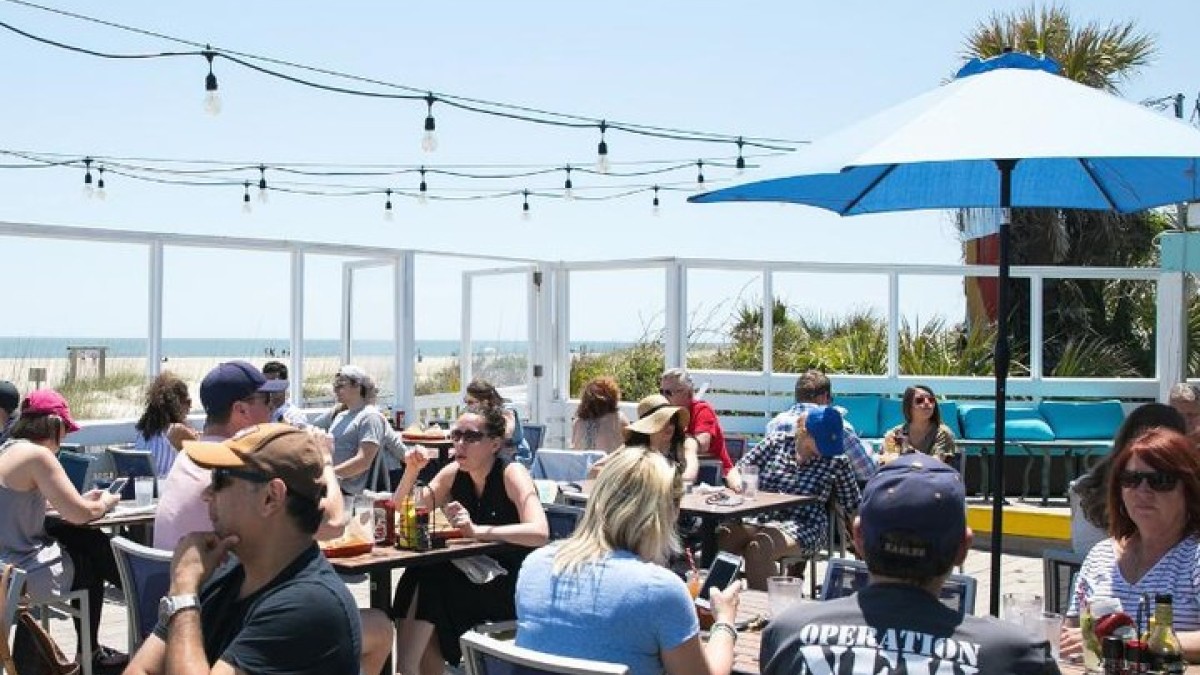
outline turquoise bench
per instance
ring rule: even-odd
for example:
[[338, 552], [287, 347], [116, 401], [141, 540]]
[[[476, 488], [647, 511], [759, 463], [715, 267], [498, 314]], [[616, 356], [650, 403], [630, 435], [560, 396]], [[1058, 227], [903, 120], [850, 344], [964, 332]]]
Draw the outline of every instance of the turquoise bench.
[[[1067, 481], [1079, 474], [1081, 460], [1085, 465], [1109, 452], [1111, 440], [1125, 417], [1119, 400], [1101, 401], [1044, 401], [1038, 404], [1014, 402], [1005, 407], [1006, 456], [1009, 450], [1018, 451], [1026, 460], [1022, 484], [1022, 499], [1029, 496], [1034, 459], [1039, 461], [1041, 472], [1041, 504], [1046, 505], [1050, 495], [1051, 467], [1054, 458], [1063, 458], [1067, 466]], [[963, 470], [966, 466], [966, 457], [979, 457], [981, 493], [988, 494], [990, 458], [994, 451], [995, 407], [991, 402], [941, 401], [939, 405], [944, 423], [954, 432], [964, 457]], [[834, 404], [844, 409], [846, 417], [862, 438], [878, 447], [886, 431], [903, 421], [901, 398], [876, 395], [856, 395], [835, 398]]]

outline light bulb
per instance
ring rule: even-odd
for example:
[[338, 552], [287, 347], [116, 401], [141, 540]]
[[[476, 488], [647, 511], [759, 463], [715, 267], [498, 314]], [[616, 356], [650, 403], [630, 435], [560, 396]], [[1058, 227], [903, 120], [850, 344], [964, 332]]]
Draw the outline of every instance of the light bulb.
[[242, 210], [243, 214], [251, 214], [253, 209], [250, 201], [248, 199], [243, 201]]
[[428, 203], [428, 199], [426, 193], [420, 192], [417, 199], [420, 206], [426, 206]]
[[573, 189], [573, 183], [571, 177], [572, 167], [568, 166], [565, 168], [566, 174], [566, 178], [564, 184], [564, 195], [567, 200], [574, 200], [575, 197]]
[[438, 147], [438, 140], [436, 134], [436, 122], [432, 113], [432, 105], [437, 100], [431, 93], [425, 97], [427, 104], [427, 116], [424, 122], [424, 132], [422, 138], [421, 146], [423, 151], [428, 153], [436, 151]]
[[268, 185], [265, 176], [265, 165], [260, 165], [260, 179], [258, 183], [258, 187], [257, 198], [260, 203], [265, 204], [268, 202]]
[[93, 183], [93, 178], [91, 172], [92, 159], [90, 157], [84, 159], [85, 169], [85, 173], [83, 183], [82, 194], [84, 198], [91, 198], [94, 192]]
[[654, 186], [653, 188], [654, 196], [652, 202], [652, 215], [658, 218], [661, 214], [659, 194], [659, 186]]
[[389, 208], [384, 211], [383, 219], [387, 222], [394, 222], [394, 212]]
[[98, 174], [94, 196], [98, 199], [102, 201], [106, 199], [107, 195], [105, 187], [104, 172], [103, 166], [98, 168]]
[[422, 167], [419, 170], [421, 178], [418, 194], [418, 201], [419, 205], [424, 206], [427, 204], [427, 198], [428, 186], [425, 178], [426, 172], [426, 168]]
[[744, 141], [742, 137], [737, 138], [738, 155], [736, 161], [736, 172], [739, 176], [743, 174], [746, 167], [746, 163], [743, 154]]
[[600, 132], [600, 140], [597, 147], [597, 154], [596, 171], [603, 174], [607, 174], [610, 169], [610, 164], [608, 154], [608, 146], [605, 138], [605, 134], [607, 126], [605, 121], [602, 121], [599, 126]]
[[244, 193], [243, 198], [242, 211], [244, 214], [248, 214], [252, 212], [252, 208], [249, 190], [250, 185], [249, 181], [244, 181]]
[[705, 189], [705, 177], [703, 171], [703, 167], [704, 163], [701, 159], [696, 162], [698, 169], [697, 180], [694, 189], [698, 192], [703, 192]]
[[523, 221], [529, 221], [531, 217], [530, 205], [528, 199], [530, 192], [527, 190], [523, 190], [523, 201], [521, 217]]
[[218, 93], [214, 90], [206, 93], [204, 100], [204, 109], [209, 115], [214, 116], [219, 115], [222, 109], [222, 101]]
[[83, 198], [89, 199], [93, 197], [95, 192], [93, 185], [90, 183], [85, 183], [82, 189], [81, 194]]
[[384, 212], [384, 220], [389, 222], [393, 220], [393, 207], [391, 199], [392, 191], [390, 188], [385, 191], [386, 197]]

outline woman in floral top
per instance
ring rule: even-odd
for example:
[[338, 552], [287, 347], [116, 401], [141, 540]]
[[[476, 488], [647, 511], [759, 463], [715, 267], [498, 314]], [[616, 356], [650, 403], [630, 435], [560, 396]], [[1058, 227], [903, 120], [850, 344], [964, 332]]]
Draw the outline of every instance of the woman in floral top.
[[958, 467], [958, 457], [954, 434], [942, 421], [941, 414], [935, 395], [929, 387], [923, 385], [909, 386], [904, 392], [902, 407], [905, 423], [894, 427], [885, 434], [883, 446], [883, 463], [902, 454], [920, 452], [931, 455], [952, 466]]

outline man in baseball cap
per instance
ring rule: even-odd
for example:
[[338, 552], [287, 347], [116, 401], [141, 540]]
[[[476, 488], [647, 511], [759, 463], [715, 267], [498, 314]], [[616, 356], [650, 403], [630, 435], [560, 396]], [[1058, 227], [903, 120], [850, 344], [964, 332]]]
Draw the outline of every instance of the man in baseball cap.
[[[186, 441], [183, 452], [196, 465], [212, 472], [211, 485], [204, 494], [214, 531], [188, 534], [176, 545], [167, 596], [161, 601], [158, 626], [135, 656], [126, 673], [164, 673], [167, 650], [172, 651], [173, 668], [209, 671], [219, 661], [232, 672], [343, 673], [359, 672], [362, 636], [358, 610], [347, 588], [313, 541], [323, 516], [321, 502], [326, 490], [324, 479], [325, 453], [317, 436], [285, 424], [266, 423], [248, 427], [226, 441]], [[230, 551], [237, 555], [237, 564], [220, 566]]]
[[[219, 442], [231, 437], [244, 428], [267, 422], [271, 414], [270, 395], [288, 388], [286, 380], [269, 380], [254, 366], [244, 361], [231, 361], [218, 365], [205, 376], [200, 385], [200, 398], [207, 415], [201, 441]], [[186, 454], [180, 454], [165, 480], [160, 481], [159, 492], [160, 498], [155, 516], [153, 545], [157, 548], [171, 551], [182, 537], [191, 532], [210, 530], [211, 524], [201, 495], [211, 482], [209, 471], [190, 460]]]
[[767, 578], [777, 574], [777, 562], [784, 558], [810, 558], [827, 545], [830, 517], [829, 503], [832, 498], [843, 512], [850, 514], [858, 508], [860, 492], [850, 460], [844, 455], [842, 415], [833, 406], [812, 406], [801, 410], [791, 428], [773, 431], [744, 455], [737, 465], [742, 474], [752, 466], [759, 472], [759, 488], [765, 491], [814, 497], [801, 504], [754, 516], [743, 521], [730, 521], [717, 529], [721, 549], [738, 553], [745, 558], [745, 575], [749, 589], [766, 590]]
[[804, 672], [876, 672], [878, 663], [889, 663], [892, 670], [912, 672], [971, 672], [983, 674], [1038, 674], [1059, 672], [1045, 639], [1035, 640], [1019, 627], [990, 617], [975, 617], [942, 603], [938, 596], [953, 567], [963, 562], [974, 536], [967, 526], [964, 490], [960, 474], [955, 469], [924, 453], [910, 453], [882, 467], [868, 483], [854, 528], [854, 540], [869, 569], [869, 582], [854, 595], [817, 603], [795, 604], [773, 619], [763, 636], [760, 651], [761, 672], [765, 675]]
[[0, 443], [7, 441], [13, 424], [15, 420], [15, 412], [20, 402], [20, 395], [15, 385], [7, 381], [0, 381]]

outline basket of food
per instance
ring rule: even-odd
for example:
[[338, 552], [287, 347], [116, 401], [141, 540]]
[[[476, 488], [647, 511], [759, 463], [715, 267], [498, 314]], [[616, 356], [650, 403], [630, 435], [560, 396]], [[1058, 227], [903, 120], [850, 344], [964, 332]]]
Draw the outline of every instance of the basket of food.
[[440, 444], [448, 444], [451, 442], [449, 438], [448, 431], [436, 425], [424, 428], [417, 424], [413, 424], [406, 428], [401, 433], [401, 440], [407, 444], [427, 445]]
[[355, 538], [351, 539], [344, 536], [336, 539], [319, 542], [320, 548], [327, 558], [342, 558], [356, 556], [372, 552], [373, 542], [368, 541], [364, 541], [359, 538]]

